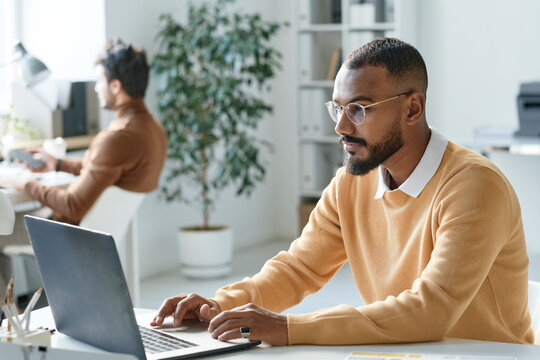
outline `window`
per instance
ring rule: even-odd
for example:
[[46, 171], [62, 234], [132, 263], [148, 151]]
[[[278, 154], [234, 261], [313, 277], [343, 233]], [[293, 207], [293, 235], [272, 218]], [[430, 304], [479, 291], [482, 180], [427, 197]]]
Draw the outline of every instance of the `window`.
[[7, 111], [11, 102], [11, 94], [10, 85], [14, 79], [14, 67], [10, 65], [4, 65], [12, 59], [12, 51], [15, 38], [16, 0], [4, 0], [0, 2], [0, 83], [0, 113], [3, 113]]

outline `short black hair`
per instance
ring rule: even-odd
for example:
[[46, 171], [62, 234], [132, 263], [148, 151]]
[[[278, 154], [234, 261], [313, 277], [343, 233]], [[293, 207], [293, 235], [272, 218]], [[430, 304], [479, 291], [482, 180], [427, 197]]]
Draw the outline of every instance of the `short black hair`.
[[399, 80], [413, 85], [418, 88], [412, 90], [422, 91], [425, 95], [427, 90], [428, 80], [426, 65], [419, 51], [411, 45], [398, 39], [392, 38], [383, 38], [374, 40], [351, 52], [344, 61], [344, 65], [349, 69], [357, 69], [366, 66], [375, 66], [385, 68], [391, 76]]
[[107, 42], [103, 53], [98, 58], [95, 63], [97, 65], [102, 65], [105, 71], [105, 75], [108, 83], [115, 79], [119, 80], [127, 94], [132, 97], [144, 97], [146, 88], [148, 84], [149, 68], [147, 61], [146, 54], [144, 50], [125, 43], [120, 38], [116, 38]]

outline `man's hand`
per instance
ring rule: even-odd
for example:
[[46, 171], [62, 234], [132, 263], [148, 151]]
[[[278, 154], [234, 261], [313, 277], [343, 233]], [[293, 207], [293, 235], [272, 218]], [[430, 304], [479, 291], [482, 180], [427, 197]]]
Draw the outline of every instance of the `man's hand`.
[[41, 172], [39, 173], [46, 172], [55, 171], [56, 169], [57, 159], [52, 156], [43, 150], [43, 148], [32, 148], [27, 150], [29, 153], [34, 154], [35, 159], [40, 159], [44, 161], [45, 165], [37, 169], [32, 168], [26, 164], [26, 168], [33, 172]]
[[247, 304], [228, 311], [224, 311], [211, 320], [208, 331], [212, 333], [212, 337], [219, 339], [221, 341], [227, 341], [232, 339], [241, 338], [240, 327], [250, 327], [250, 340], [259, 340], [272, 345], [288, 345], [288, 334], [287, 319], [286, 315], [277, 314], [253, 304]]
[[169, 316], [173, 316], [173, 325], [177, 327], [180, 326], [183, 319], [197, 319], [202, 322], [209, 323], [215, 316], [221, 312], [219, 305], [214, 301], [195, 294], [180, 294], [180, 295], [166, 299], [162, 304], [158, 312], [158, 313], [150, 323], [151, 326], [157, 326], [162, 325], [165, 318]]
[[29, 179], [23, 176], [13, 175], [0, 175], [0, 187], [6, 188], [13, 189], [17, 191], [23, 191], [26, 184], [29, 180]]

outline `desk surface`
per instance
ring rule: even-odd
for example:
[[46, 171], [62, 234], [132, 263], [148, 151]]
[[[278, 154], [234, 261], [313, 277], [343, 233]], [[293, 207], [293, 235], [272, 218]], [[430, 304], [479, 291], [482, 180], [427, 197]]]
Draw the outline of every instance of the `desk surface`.
[[[13, 175], [20, 175], [39, 180], [43, 185], [50, 186], [66, 187], [76, 179], [76, 176], [68, 173], [62, 172], [33, 173], [22, 166], [23, 165], [4, 162], [0, 162], [0, 174]], [[0, 188], [0, 191], [4, 192], [12, 203], [15, 205], [33, 200], [24, 193], [10, 189]]]
[[474, 138], [469, 138], [457, 139], [457, 143], [474, 150], [483, 153], [488, 153], [492, 151], [507, 151], [513, 154], [522, 155], [540, 155], [540, 136], [519, 136], [514, 134], [516, 129], [503, 127], [497, 128], [498, 127], [491, 128], [481, 128], [477, 129]]
[[[515, 357], [519, 360], [540, 360], [540, 346], [490, 342], [456, 339], [447, 339], [439, 342], [401, 344], [379, 345], [331, 346], [300, 345], [280, 347], [272, 347], [263, 345], [247, 350], [224, 354], [209, 358], [254, 359], [260, 359], [277, 358], [281, 359], [344, 360], [352, 351], [369, 352], [439, 354], [459, 355], [492, 356], [496, 357], [505, 356]], [[98, 353], [102, 351], [94, 347], [71, 338], [62, 334], [55, 333], [52, 337], [52, 347], [61, 349], [80, 350]], [[49, 308], [45, 308], [34, 311], [32, 317], [32, 327], [43, 326], [54, 328], [54, 322]], [[136, 309], [136, 313], [144, 313], [152, 310]]]
[[[88, 135], [68, 137], [63, 138], [66, 142], [67, 150], [75, 150], [88, 148], [89, 145], [93, 139], [97, 134], [92, 134]], [[30, 140], [22, 142], [15, 144], [14, 148], [22, 148], [22, 149], [41, 146], [45, 140], [43, 139], [39, 139], [35, 140]]]

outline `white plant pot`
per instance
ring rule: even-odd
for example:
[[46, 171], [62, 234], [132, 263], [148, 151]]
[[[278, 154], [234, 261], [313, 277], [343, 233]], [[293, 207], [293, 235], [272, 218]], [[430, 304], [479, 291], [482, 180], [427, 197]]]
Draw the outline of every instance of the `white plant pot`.
[[213, 278], [226, 276], [231, 272], [232, 266], [233, 240], [233, 230], [228, 227], [215, 227], [215, 229], [207, 230], [198, 230], [191, 228], [184, 228], [180, 229], [178, 234], [181, 268], [184, 276], [194, 278]]

